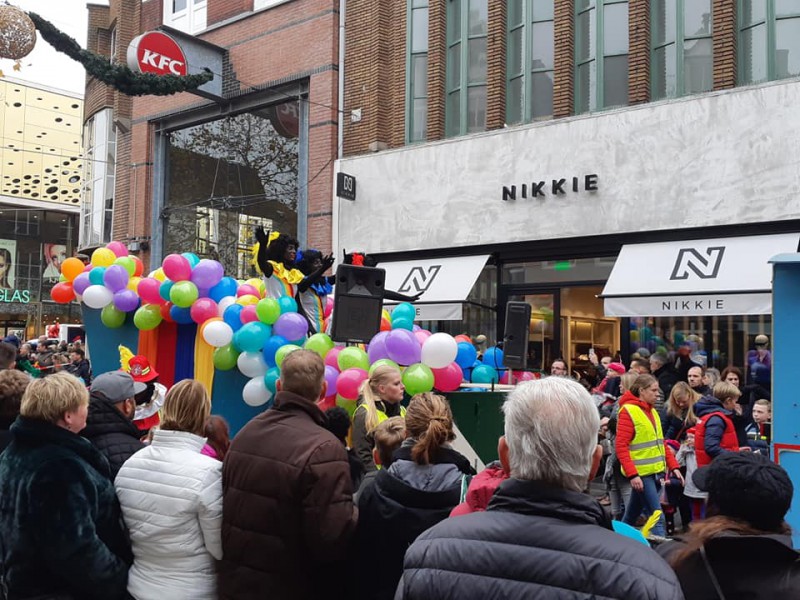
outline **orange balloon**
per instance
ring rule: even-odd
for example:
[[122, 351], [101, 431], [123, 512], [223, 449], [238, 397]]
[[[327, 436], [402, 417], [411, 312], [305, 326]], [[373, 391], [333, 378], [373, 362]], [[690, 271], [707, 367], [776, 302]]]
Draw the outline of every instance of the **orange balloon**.
[[134, 276], [141, 277], [143, 273], [144, 266], [141, 260], [134, 256], [129, 257], [134, 261], [135, 268], [134, 272]]
[[66, 277], [67, 281], [72, 282], [78, 275], [84, 271], [85, 267], [82, 261], [75, 257], [71, 257], [64, 260], [61, 266], [61, 273]]

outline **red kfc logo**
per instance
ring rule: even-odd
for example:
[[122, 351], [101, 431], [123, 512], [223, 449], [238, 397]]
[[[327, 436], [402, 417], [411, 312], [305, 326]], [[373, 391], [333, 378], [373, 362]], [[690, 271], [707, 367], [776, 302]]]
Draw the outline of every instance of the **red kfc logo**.
[[183, 76], [187, 75], [187, 61], [184, 53], [176, 41], [167, 34], [156, 31], [152, 31], [140, 35], [133, 39], [128, 48], [127, 57], [128, 66], [135, 71], [143, 73], [152, 73], [158, 75], [174, 75]]

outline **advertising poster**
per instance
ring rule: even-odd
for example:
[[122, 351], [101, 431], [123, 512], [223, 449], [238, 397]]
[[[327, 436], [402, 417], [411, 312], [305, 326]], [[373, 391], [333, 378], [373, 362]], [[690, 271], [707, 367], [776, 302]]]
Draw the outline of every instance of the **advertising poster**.
[[16, 260], [16, 240], [0, 239], [0, 289], [8, 290], [13, 289], [15, 284]]
[[48, 280], [53, 280], [58, 281], [62, 262], [66, 259], [66, 245], [44, 243], [43, 246], [44, 261], [46, 265], [43, 274], [43, 279]]

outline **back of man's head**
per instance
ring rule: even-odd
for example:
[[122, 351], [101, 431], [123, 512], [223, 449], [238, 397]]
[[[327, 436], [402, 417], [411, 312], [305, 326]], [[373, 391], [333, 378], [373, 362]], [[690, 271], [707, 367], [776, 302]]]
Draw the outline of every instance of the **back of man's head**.
[[307, 350], [297, 350], [285, 357], [281, 365], [280, 386], [281, 391], [291, 392], [311, 401], [317, 401], [320, 397], [324, 383], [324, 364], [321, 357], [315, 352]]
[[13, 345], [5, 342], [0, 342], [0, 370], [13, 368], [16, 360], [17, 350]]
[[597, 447], [597, 437], [600, 425], [598, 412], [588, 392], [578, 383], [569, 379], [556, 377], [520, 383], [502, 406], [505, 417], [505, 439], [508, 446], [508, 460], [511, 476], [518, 479], [539, 481], [558, 487], [579, 492], [585, 489], [592, 469], [593, 456]]
[[667, 363], [668, 359], [666, 355], [662, 353], [656, 353], [650, 356], [650, 364], [651, 370], [656, 370]]

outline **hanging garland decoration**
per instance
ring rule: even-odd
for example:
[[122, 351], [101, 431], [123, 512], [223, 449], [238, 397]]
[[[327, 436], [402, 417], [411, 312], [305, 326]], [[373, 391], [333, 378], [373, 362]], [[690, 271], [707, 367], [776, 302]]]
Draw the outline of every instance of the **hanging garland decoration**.
[[125, 65], [111, 63], [108, 57], [96, 54], [82, 48], [75, 40], [35, 13], [29, 12], [28, 14], [42, 37], [46, 41], [58, 51], [81, 63], [89, 75], [129, 96], [155, 95], [164, 96], [195, 89], [213, 79], [213, 73], [206, 68], [204, 73], [184, 76], [168, 75], [157, 75], [150, 73], [136, 73]]

